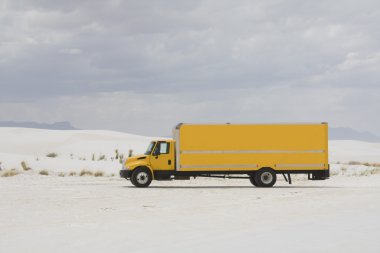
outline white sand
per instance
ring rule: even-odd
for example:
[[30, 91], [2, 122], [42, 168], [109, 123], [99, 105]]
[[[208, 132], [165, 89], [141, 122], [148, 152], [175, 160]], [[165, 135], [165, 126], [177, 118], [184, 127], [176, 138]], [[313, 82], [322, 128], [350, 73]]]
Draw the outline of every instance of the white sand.
[[17, 252], [55, 253], [62, 252], [257, 252], [380, 252], [380, 197], [380, 175], [358, 177], [338, 176], [325, 181], [309, 181], [297, 180], [292, 187], [280, 180], [275, 188], [267, 189], [253, 188], [247, 180], [198, 179], [189, 181], [153, 182], [151, 188], [142, 189], [131, 187], [130, 182], [119, 178], [70, 177], [42, 176], [35, 174], [23, 174], [8, 178], [0, 178], [0, 251], [8, 253]]

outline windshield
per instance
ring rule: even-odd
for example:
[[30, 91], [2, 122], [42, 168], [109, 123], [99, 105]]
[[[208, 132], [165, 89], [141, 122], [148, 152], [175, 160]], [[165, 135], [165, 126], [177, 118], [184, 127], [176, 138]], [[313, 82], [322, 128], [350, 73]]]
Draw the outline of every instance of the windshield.
[[147, 155], [150, 155], [156, 143], [157, 142], [151, 142], [148, 147], [145, 153], [143, 154]]

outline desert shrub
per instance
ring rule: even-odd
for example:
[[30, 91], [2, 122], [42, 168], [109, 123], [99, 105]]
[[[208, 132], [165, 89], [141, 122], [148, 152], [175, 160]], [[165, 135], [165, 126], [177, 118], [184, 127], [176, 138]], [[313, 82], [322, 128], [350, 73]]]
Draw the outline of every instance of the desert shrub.
[[360, 165], [361, 163], [357, 161], [351, 161], [347, 164], [352, 165]]
[[369, 166], [367, 167], [371, 166], [371, 164], [367, 162], [362, 164], [365, 166]]
[[62, 172], [61, 172], [57, 175], [60, 177], [65, 177], [66, 174]]
[[88, 170], [82, 170], [79, 175], [82, 176], [92, 176], [93, 174], [93, 172]]
[[106, 160], [106, 156], [104, 155], [100, 155], [98, 160], [100, 161], [101, 160]]
[[48, 171], [46, 170], [42, 170], [38, 173], [41, 175], [45, 175], [45, 176], [49, 175]]
[[2, 173], [1, 176], [2, 177], [11, 177], [19, 174], [18, 170], [17, 172], [16, 169], [10, 169], [12, 170], [7, 170]]
[[123, 164], [124, 159], [124, 155], [122, 154], [120, 154], [119, 157], [119, 163], [122, 164]]
[[24, 161], [21, 162], [21, 167], [22, 167], [24, 171], [28, 171], [32, 169], [31, 168], [27, 166], [26, 162]]
[[95, 154], [92, 154], [92, 161], [95, 161]]
[[128, 158], [129, 157], [133, 156], [133, 151], [134, 150], [130, 149], [128, 154]]
[[75, 172], [71, 172], [70, 171], [69, 176], [76, 176], [77, 173]]
[[115, 151], [115, 159], [119, 159], [119, 152], [117, 148]]
[[104, 172], [100, 171], [98, 171], [94, 173], [94, 176], [97, 177], [103, 177], [104, 176]]
[[365, 171], [361, 171], [359, 175], [362, 176], [367, 176], [372, 173], [370, 172], [372, 171], [367, 170], [363, 170]]
[[51, 152], [52, 153], [48, 153], [46, 156], [46, 157], [53, 158], [57, 157], [59, 155], [57, 153]]

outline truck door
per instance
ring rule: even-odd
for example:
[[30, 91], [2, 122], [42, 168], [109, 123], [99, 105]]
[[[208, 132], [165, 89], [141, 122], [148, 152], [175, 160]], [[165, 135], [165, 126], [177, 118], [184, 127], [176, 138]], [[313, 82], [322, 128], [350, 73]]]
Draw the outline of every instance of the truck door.
[[150, 161], [153, 170], [174, 170], [174, 150], [173, 143], [164, 141], [161, 141], [157, 143], [157, 144], [154, 151], [152, 153]]

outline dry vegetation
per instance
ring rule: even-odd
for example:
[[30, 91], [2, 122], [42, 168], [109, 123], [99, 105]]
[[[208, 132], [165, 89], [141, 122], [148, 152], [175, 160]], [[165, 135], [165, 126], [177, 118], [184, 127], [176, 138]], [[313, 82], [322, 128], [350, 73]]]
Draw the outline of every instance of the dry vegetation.
[[99, 161], [103, 160], [106, 161], [107, 160], [105, 155], [100, 155], [98, 159]]
[[103, 177], [104, 176], [104, 172], [100, 171], [98, 171], [94, 173], [94, 176], [97, 177]]
[[363, 162], [355, 161], [351, 161], [347, 164], [350, 165], [362, 165], [370, 167], [380, 167], [380, 163], [373, 163]]
[[350, 165], [360, 165], [363, 163], [356, 161], [351, 161], [347, 164]]
[[82, 176], [93, 176], [93, 172], [88, 170], [82, 170], [79, 175]]
[[1, 177], [11, 177], [19, 174], [19, 173], [16, 169], [12, 169], [10, 170], [6, 170], [2, 172]]
[[53, 158], [57, 157], [59, 155], [57, 153], [53, 152], [49, 153], [46, 155], [46, 157]]
[[41, 175], [45, 175], [45, 176], [49, 175], [48, 171], [46, 170], [42, 170], [38, 173]]
[[331, 173], [332, 176], [340, 175], [349, 176], [369, 176], [373, 175], [380, 174], [380, 168], [379, 163], [371, 163], [365, 162], [351, 161], [345, 165], [343, 165], [337, 169], [332, 170]]
[[26, 162], [24, 161], [22, 161], [21, 164], [21, 166], [24, 171], [28, 171], [32, 169], [31, 168], [27, 166]]

